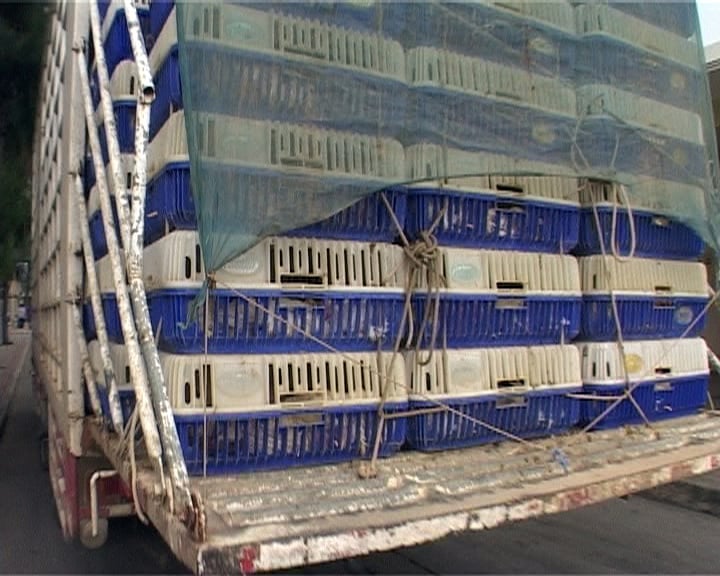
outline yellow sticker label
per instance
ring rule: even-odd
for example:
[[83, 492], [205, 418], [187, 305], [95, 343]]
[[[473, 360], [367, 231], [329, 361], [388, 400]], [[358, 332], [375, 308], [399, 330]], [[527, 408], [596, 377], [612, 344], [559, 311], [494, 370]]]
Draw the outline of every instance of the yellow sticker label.
[[628, 374], [634, 374], [641, 371], [643, 368], [644, 363], [642, 357], [636, 354], [628, 354], [625, 358], [625, 364], [626, 370]]

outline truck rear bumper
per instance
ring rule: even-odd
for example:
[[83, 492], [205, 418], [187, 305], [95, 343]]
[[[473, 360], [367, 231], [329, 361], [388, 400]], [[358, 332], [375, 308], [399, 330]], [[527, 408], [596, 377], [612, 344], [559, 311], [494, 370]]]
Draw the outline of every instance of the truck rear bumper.
[[[640, 426], [588, 434], [575, 433], [521, 444], [511, 443], [434, 454], [404, 453], [378, 463], [376, 478], [360, 479], [357, 464], [334, 465], [283, 471], [193, 479], [193, 489], [202, 499], [206, 516], [207, 540], [198, 543], [177, 518], [169, 514], [156, 494], [154, 475], [144, 467], [138, 476], [142, 505], [175, 554], [197, 573], [245, 573], [274, 570], [334, 560], [428, 542], [458, 531], [490, 529], [507, 522], [560, 512], [614, 498], [720, 468], [720, 416], [713, 412], [654, 425], [652, 429]], [[112, 441], [100, 428], [93, 424], [93, 437], [110, 453]]]

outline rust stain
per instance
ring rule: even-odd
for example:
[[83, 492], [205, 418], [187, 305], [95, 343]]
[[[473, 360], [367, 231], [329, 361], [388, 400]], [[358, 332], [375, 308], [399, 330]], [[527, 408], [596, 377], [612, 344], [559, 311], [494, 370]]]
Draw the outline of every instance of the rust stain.
[[238, 557], [238, 565], [241, 574], [252, 574], [256, 572], [255, 563], [257, 559], [257, 548], [253, 546], [247, 546], [242, 548]]

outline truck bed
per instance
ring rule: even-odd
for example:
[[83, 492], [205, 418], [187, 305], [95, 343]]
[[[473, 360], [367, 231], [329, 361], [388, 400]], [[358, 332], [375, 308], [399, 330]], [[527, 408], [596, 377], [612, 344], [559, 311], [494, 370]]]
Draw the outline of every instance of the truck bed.
[[[274, 570], [329, 561], [431, 541], [457, 531], [490, 529], [506, 522], [559, 512], [632, 493], [720, 467], [720, 413], [710, 412], [695, 416], [656, 424], [652, 428], [641, 426], [584, 434], [578, 432], [524, 444], [510, 443], [437, 453], [406, 452], [378, 463], [376, 476], [365, 480], [359, 476], [357, 463], [238, 475], [192, 479], [193, 490], [201, 496], [206, 516], [205, 540], [200, 542], [177, 518], [168, 513], [158, 494], [157, 477], [140, 461], [137, 481], [141, 505], [173, 551], [189, 568], [199, 573], [245, 573]], [[90, 423], [92, 435], [112, 461], [116, 445], [98, 424]], [[127, 478], [127, 461], [113, 461], [122, 476]]]

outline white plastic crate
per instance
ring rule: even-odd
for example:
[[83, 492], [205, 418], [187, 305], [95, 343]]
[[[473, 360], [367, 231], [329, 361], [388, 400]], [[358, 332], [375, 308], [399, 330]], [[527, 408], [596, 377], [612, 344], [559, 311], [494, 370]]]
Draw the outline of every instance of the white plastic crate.
[[[691, 206], [705, 206], [705, 192], [701, 187], [678, 182], [644, 178], [639, 180], [633, 175], [618, 173], [616, 180], [626, 182], [638, 182], [626, 189], [631, 209], [651, 210], [671, 214], [676, 212], [677, 199], [682, 198]], [[611, 205], [617, 202], [624, 205], [623, 199], [620, 193], [616, 196], [610, 185], [601, 181], [581, 180], [579, 184], [579, 198], [582, 206], [592, 206], [594, 202], [599, 206]]]
[[477, 250], [454, 248], [441, 248], [442, 272], [448, 290], [467, 292], [494, 292], [498, 294], [520, 294], [545, 293], [580, 294], [580, 277], [577, 261], [574, 257], [565, 255], [493, 250]]
[[[202, 114], [200, 118], [198, 128], [199, 152], [206, 159], [248, 166], [252, 166], [312, 174], [338, 174], [356, 176], [363, 179], [393, 180], [404, 179], [404, 153], [402, 145], [398, 141], [387, 138], [380, 139], [359, 134], [313, 129], [297, 125], [258, 121], [228, 116]], [[148, 158], [148, 176], [150, 180], [166, 163], [188, 161], [187, 140], [183, 112], [177, 112], [171, 116], [150, 144]]]
[[415, 87], [441, 87], [473, 94], [481, 97], [509, 101], [535, 107], [548, 112], [563, 114], [574, 117], [576, 112], [576, 100], [574, 87], [559, 80], [533, 74], [521, 68], [506, 66], [484, 59], [471, 57], [431, 47], [420, 47], [409, 51], [407, 57], [407, 67], [408, 83]]
[[[286, 287], [332, 289], [386, 288], [402, 290], [405, 285], [405, 264], [402, 248], [388, 244], [325, 240], [301, 238], [275, 237], [266, 239], [245, 254], [225, 265], [214, 275], [221, 289], [224, 285], [248, 287]], [[146, 289], [175, 288], [201, 283], [205, 277], [198, 235], [196, 231], [175, 231], [144, 249], [144, 264]]]
[[199, 153], [207, 159], [260, 167], [268, 167], [295, 172], [350, 175], [366, 179], [396, 180], [404, 178], [404, 149], [398, 141], [388, 138], [379, 138], [348, 132], [331, 131], [297, 125], [258, 121], [228, 116], [202, 114], [198, 122]]
[[163, 125], [149, 144], [147, 162], [148, 182], [167, 164], [189, 162], [187, 136], [184, 110], [173, 113]]
[[110, 80], [110, 90], [113, 101], [124, 99], [131, 100], [136, 100], [139, 84], [137, 70], [137, 66], [134, 61], [122, 61], [115, 69]]
[[635, 124], [642, 128], [655, 131], [702, 145], [704, 141], [702, 121], [699, 115], [676, 107], [618, 89], [609, 85], [592, 84], [578, 87], [577, 92], [577, 112], [579, 116], [608, 114], [616, 116], [630, 124]]
[[299, 18], [266, 11], [259, 11], [237, 4], [187, 4], [187, 24], [188, 38], [215, 43], [225, 46], [273, 54], [282, 54], [287, 58], [309, 60], [316, 64], [324, 64], [391, 78], [401, 82], [405, 82], [405, 69], [404, 52], [400, 43], [377, 35], [326, 24], [318, 21]]
[[343, 354], [229, 355], [172, 355], [162, 353], [159, 358], [165, 375], [169, 398], [174, 411], [181, 414], [201, 414], [206, 410], [212, 413], [249, 412], [271, 409], [378, 403], [385, 389], [388, 401], [407, 400], [405, 385], [405, 367], [400, 354], [392, 362], [392, 354], [360, 353]]
[[699, 60], [695, 38], [685, 39], [667, 30], [655, 26], [645, 21], [613, 8], [609, 5], [604, 3], [589, 3], [576, 6], [576, 23], [578, 34], [606, 34], [614, 37], [645, 50], [656, 53], [685, 65], [696, 68]]
[[410, 398], [428, 396], [435, 398], [446, 398], [514, 391], [521, 392], [532, 390], [566, 387], [577, 387], [581, 385], [580, 358], [577, 348], [571, 345], [551, 345], [547, 346], [488, 348], [436, 351], [431, 357], [430, 362], [424, 365], [417, 364], [414, 352], [407, 355], [407, 368]]
[[[414, 181], [432, 180], [448, 174], [475, 174], [526, 172], [553, 174], [563, 170], [555, 165], [519, 159], [513, 157], [479, 152], [475, 153], [456, 149], [444, 149], [439, 145], [423, 144], [406, 148], [406, 170], [409, 180]], [[512, 195], [534, 196], [544, 199], [570, 203], [576, 206], [579, 200], [577, 178], [553, 176], [533, 177], [525, 176], [494, 176], [455, 177], [433, 183], [433, 186], [469, 192], [491, 192], [501, 195], [507, 194]]]
[[568, 33], [575, 34], [575, 20], [572, 6], [568, 2], [560, 1], [552, 1], [540, 2], [533, 0], [489, 0], [489, 3], [495, 8], [512, 12], [526, 19], [532, 19], [537, 20], [545, 24], [549, 24]]
[[[124, 182], [126, 187], [126, 191], [129, 195], [132, 190], [133, 175], [134, 169], [134, 155], [128, 154], [121, 154], [121, 162]], [[87, 210], [88, 216], [91, 216], [100, 209], [99, 191], [96, 183], [91, 190], [87, 202]], [[106, 165], [106, 176], [111, 196], [115, 196], [114, 179], [112, 176], [110, 164]]]
[[614, 385], [623, 384], [627, 379], [632, 382], [659, 380], [697, 375], [709, 374], [706, 342], [701, 338], [688, 338], [645, 341], [632, 341], [624, 343], [625, 356], [623, 361], [623, 355], [618, 342], [578, 343], [582, 365], [582, 379], [585, 384], [594, 385]]
[[619, 260], [612, 256], [597, 255], [579, 258], [582, 289], [585, 294], [614, 292], [619, 293], [638, 293], [655, 296], [674, 295], [687, 295], [695, 297], [704, 297], [708, 294], [707, 271], [705, 265], [698, 262], [690, 262], [634, 258], [627, 260]]

